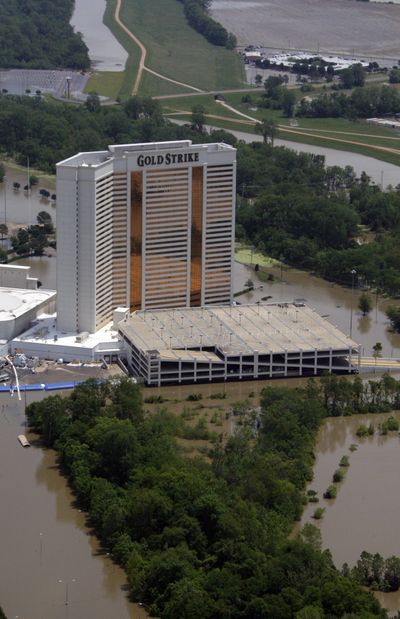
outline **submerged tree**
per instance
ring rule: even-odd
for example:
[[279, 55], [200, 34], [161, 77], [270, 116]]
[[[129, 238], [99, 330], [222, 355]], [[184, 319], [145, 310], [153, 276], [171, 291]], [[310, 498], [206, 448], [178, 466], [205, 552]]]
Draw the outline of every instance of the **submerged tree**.
[[369, 295], [365, 292], [363, 292], [359, 298], [358, 307], [363, 314], [363, 316], [365, 316], [371, 311], [372, 307], [372, 303], [370, 295]]

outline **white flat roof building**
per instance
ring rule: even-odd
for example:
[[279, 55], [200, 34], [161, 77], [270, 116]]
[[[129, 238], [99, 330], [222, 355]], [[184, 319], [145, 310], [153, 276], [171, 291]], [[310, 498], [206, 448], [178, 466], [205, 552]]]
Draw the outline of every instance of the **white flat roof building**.
[[36, 290], [0, 287], [0, 340], [9, 340], [16, 336], [29, 327], [38, 314], [47, 311], [54, 311], [55, 305], [56, 292], [51, 290]]
[[188, 308], [154, 311], [138, 311], [117, 326], [123, 340], [127, 361], [133, 373], [143, 377], [147, 385], [158, 386], [171, 383], [201, 382], [313, 375], [326, 371], [354, 371], [358, 368], [360, 349], [358, 344], [310, 308], [301, 303], [259, 304], [224, 307]]
[[180, 141], [110, 146], [108, 151], [81, 153], [57, 164], [57, 329], [70, 332], [95, 332], [112, 319], [114, 309], [120, 305], [131, 310], [172, 308], [231, 303], [233, 294], [232, 286], [235, 198], [236, 150], [227, 144], [193, 144], [188, 140]]

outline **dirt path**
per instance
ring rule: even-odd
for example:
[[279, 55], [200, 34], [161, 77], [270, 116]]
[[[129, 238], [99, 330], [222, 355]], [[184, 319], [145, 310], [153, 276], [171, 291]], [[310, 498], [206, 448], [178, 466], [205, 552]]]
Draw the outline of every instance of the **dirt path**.
[[[176, 80], [167, 77], [144, 66], [144, 70], [162, 79], [181, 86], [191, 89], [196, 92], [194, 93], [184, 93], [190, 95], [198, 93], [204, 94], [204, 91], [198, 88]], [[172, 96], [176, 96], [178, 95], [174, 95]]]
[[137, 93], [141, 82], [143, 71], [145, 67], [145, 61], [147, 53], [146, 49], [139, 39], [124, 25], [120, 18], [120, 12], [122, 0], [117, 0], [114, 14], [114, 18], [116, 22], [123, 30], [138, 46], [140, 48], [141, 54], [138, 71], [132, 92], [132, 96], [135, 96]]
[[195, 87], [185, 83], [174, 80], [152, 70], [145, 66], [145, 62], [147, 54], [147, 49], [142, 43], [125, 25], [120, 18], [120, 13], [122, 0], [117, 0], [114, 14], [114, 18], [116, 22], [122, 29], [139, 47], [141, 54], [138, 70], [133, 88], [131, 94], [133, 96], [137, 95], [143, 75], [143, 71], [146, 71], [162, 79], [176, 84], [192, 90], [198, 93], [202, 93], [203, 91]]
[[[302, 130], [298, 130], [277, 124], [279, 131], [290, 133], [306, 137], [324, 138], [339, 143], [348, 144], [370, 148], [376, 150], [393, 154], [400, 155], [400, 149], [370, 144], [351, 140], [347, 140], [330, 136], [318, 135], [318, 133], [309, 133], [313, 130], [306, 130], [306, 133]], [[233, 107], [224, 102], [219, 102], [219, 104], [234, 113], [256, 124], [261, 122], [259, 120], [252, 117], [237, 110]], [[316, 130], [320, 132], [324, 130]]]

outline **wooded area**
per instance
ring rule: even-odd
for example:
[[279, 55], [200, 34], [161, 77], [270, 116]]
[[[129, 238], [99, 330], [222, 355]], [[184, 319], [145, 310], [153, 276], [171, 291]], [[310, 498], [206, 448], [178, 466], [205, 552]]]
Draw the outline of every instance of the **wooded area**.
[[268, 618], [276, 619], [321, 617], [342, 618], [348, 613], [367, 619], [387, 616], [373, 596], [359, 586], [351, 575], [344, 575], [334, 568], [329, 551], [321, 552], [319, 532], [309, 524], [295, 540], [287, 538], [294, 521], [301, 514], [305, 484], [312, 478], [313, 450], [316, 433], [326, 412], [320, 387], [312, 380], [305, 389], [265, 387], [261, 398], [262, 422], [257, 434], [250, 426], [242, 426], [232, 437], [215, 439], [206, 458], [188, 458], [178, 441], [184, 431], [185, 420], [165, 410], [150, 415], [143, 410], [141, 388], [124, 378], [116, 384], [88, 382], [76, 388], [69, 398], [54, 396], [28, 406], [27, 412], [30, 426], [42, 435], [45, 445], [58, 449], [62, 468], [68, 476], [80, 505], [89, 512], [91, 521], [103, 544], [126, 570], [132, 596], [146, 605], [151, 614], [165, 619]]
[[265, 144], [254, 143], [249, 145], [239, 145], [237, 185], [239, 196], [239, 204], [237, 214], [237, 238], [250, 243], [267, 254], [293, 265], [311, 270], [328, 279], [351, 285], [351, 270], [356, 269], [361, 283], [393, 295], [400, 295], [400, 253], [398, 249], [398, 242], [400, 219], [400, 194], [399, 187], [383, 191], [364, 174], [357, 178], [352, 167], [324, 167], [324, 157], [295, 152], [282, 147], [274, 148]]
[[74, 0], [0, 0], [0, 67], [5, 68], [56, 69], [62, 68], [81, 69], [87, 69], [90, 65], [88, 50], [79, 33], [74, 33], [70, 21], [74, 5]]

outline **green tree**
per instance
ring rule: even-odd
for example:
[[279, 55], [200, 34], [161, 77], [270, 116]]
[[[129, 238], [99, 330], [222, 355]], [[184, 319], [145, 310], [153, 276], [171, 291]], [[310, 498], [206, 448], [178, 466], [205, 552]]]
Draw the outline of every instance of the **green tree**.
[[44, 211], [42, 211], [38, 213], [37, 218], [37, 223], [45, 228], [44, 229], [44, 230], [46, 234], [52, 234], [54, 231], [54, 229], [51, 216], [48, 212]]
[[255, 125], [255, 133], [262, 135], [264, 144], [270, 141], [272, 147], [274, 144], [274, 140], [278, 133], [278, 127], [275, 121], [271, 119], [264, 119], [260, 122]]
[[206, 121], [205, 110], [204, 106], [200, 105], [195, 105], [192, 107], [191, 122], [191, 128], [195, 131], [202, 133], [204, 132], [204, 128]]
[[388, 318], [394, 331], [399, 332], [400, 332], [400, 306], [392, 306], [392, 305], [388, 307], [386, 311], [386, 315]]
[[289, 90], [285, 87], [282, 94], [281, 101], [282, 111], [286, 117], [292, 117], [293, 115], [296, 102], [296, 96], [293, 90]]
[[6, 224], [2, 223], [1, 225], [0, 223], [0, 232], [2, 240], [4, 239], [4, 237], [8, 235], [8, 228]]
[[370, 295], [369, 295], [365, 292], [364, 292], [360, 295], [358, 303], [358, 307], [364, 316], [365, 316], [371, 311], [372, 307], [372, 301]]
[[383, 348], [381, 343], [379, 342], [377, 342], [373, 347], [373, 357], [375, 362], [374, 371], [375, 373], [376, 369], [377, 359], [381, 357]]
[[101, 108], [99, 95], [95, 92], [90, 92], [87, 97], [84, 105], [87, 110], [92, 113], [97, 113], [99, 112]]

